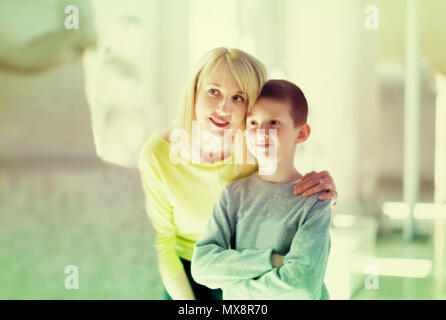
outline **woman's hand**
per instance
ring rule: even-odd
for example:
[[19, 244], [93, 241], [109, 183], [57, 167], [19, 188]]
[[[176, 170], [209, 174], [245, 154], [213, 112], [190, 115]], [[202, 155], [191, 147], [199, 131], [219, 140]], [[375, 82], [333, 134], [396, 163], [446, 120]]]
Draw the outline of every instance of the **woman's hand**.
[[325, 200], [332, 199], [336, 201], [338, 195], [336, 189], [335, 185], [331, 176], [328, 171], [324, 171], [317, 173], [313, 171], [304, 176], [301, 181], [294, 186], [294, 193], [295, 195], [303, 193], [304, 196], [307, 197], [324, 190], [328, 192], [325, 194], [319, 195], [319, 200]]
[[177, 275], [172, 278], [170, 278], [163, 280], [163, 284], [169, 294], [173, 300], [194, 300], [196, 299], [194, 294], [190, 283], [183, 268]]

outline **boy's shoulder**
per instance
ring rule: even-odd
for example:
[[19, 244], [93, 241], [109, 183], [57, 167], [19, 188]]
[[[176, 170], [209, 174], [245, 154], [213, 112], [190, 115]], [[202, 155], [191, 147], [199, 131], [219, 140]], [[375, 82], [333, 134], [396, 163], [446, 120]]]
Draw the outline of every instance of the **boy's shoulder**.
[[[252, 197], [263, 196], [263, 190], [261, 190], [262, 184], [259, 184], [257, 180], [257, 171], [245, 177], [235, 180], [228, 184], [225, 188], [230, 198], [252, 199]], [[283, 201], [291, 201], [299, 208], [308, 211], [308, 209], [315, 210], [323, 210], [327, 208], [331, 208], [331, 200], [320, 200], [318, 196], [327, 193], [327, 191], [320, 191], [308, 197], [304, 197], [303, 194], [297, 195], [293, 195], [291, 191], [287, 196], [284, 192], [283, 197]]]
[[317, 204], [322, 207], [331, 205], [331, 199], [325, 200], [321, 200], [319, 199], [319, 195], [322, 195], [328, 193], [327, 191], [320, 191], [306, 198], [306, 205], [308, 205], [313, 206]]
[[322, 195], [327, 193], [327, 191], [320, 191], [308, 197], [304, 197], [303, 195], [300, 195], [304, 198], [302, 207], [307, 208], [307, 209], [312, 211], [317, 210], [327, 210], [331, 211], [331, 199], [325, 200], [320, 200], [318, 195]]
[[303, 221], [307, 220], [309, 217], [314, 216], [325, 217], [322, 219], [331, 219], [332, 215], [331, 204], [331, 199], [325, 200], [320, 200], [319, 195], [327, 193], [327, 191], [321, 191], [315, 194], [314, 194], [309, 197], [305, 198], [301, 207], [303, 210]]

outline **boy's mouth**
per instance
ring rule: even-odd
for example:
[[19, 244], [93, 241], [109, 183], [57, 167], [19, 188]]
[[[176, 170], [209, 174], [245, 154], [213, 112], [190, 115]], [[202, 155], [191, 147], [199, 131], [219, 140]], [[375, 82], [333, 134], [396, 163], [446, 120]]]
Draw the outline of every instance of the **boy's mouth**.
[[231, 122], [227, 121], [213, 117], [209, 117], [209, 118], [213, 125], [219, 128], [223, 128], [227, 127], [230, 123]]

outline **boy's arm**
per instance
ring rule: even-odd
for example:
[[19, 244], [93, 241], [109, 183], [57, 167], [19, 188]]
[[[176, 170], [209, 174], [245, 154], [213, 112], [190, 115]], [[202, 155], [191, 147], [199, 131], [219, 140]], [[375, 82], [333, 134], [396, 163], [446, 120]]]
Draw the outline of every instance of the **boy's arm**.
[[195, 246], [192, 261], [192, 275], [196, 282], [203, 284], [210, 288], [221, 288], [238, 282], [242, 280], [258, 277], [272, 269], [271, 258], [273, 248], [267, 249], [247, 249], [238, 251], [230, 248], [231, 241], [235, 235], [237, 215], [236, 212], [229, 212], [228, 205], [229, 201], [227, 188], [224, 188], [220, 197], [214, 207], [213, 212], [201, 237]]
[[321, 295], [321, 290], [323, 286], [326, 267], [331, 245], [329, 232], [329, 228], [331, 223], [331, 211], [330, 200], [316, 201], [314, 205], [310, 208], [303, 223], [299, 227], [297, 232], [293, 239], [289, 253], [285, 255], [282, 267], [274, 269], [257, 279], [253, 279], [242, 281], [231, 286], [231, 291], [237, 292], [240, 297], [246, 299], [319, 299]]

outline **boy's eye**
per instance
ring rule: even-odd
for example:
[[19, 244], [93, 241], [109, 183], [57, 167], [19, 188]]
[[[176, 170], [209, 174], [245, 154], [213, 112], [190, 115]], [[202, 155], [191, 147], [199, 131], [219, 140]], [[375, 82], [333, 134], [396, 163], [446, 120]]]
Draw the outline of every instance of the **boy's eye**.
[[272, 120], [271, 123], [273, 125], [278, 125], [279, 123], [280, 122], [276, 120]]
[[212, 95], [218, 95], [219, 93], [220, 92], [216, 89], [209, 89], [208, 92]]

